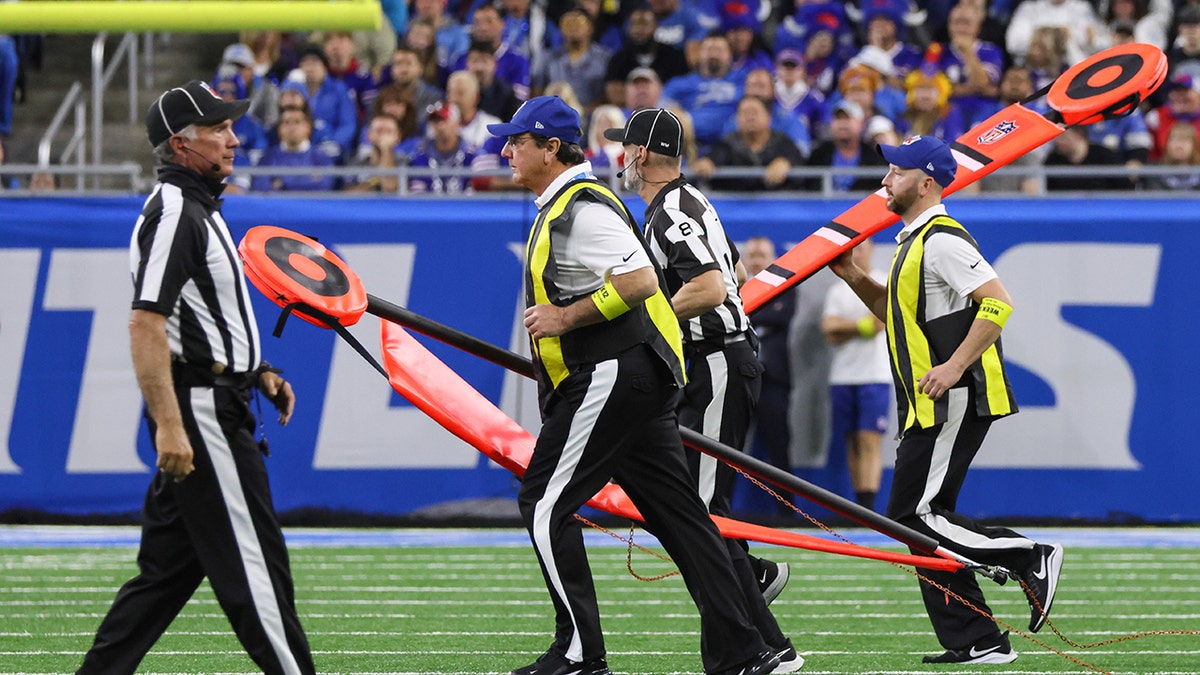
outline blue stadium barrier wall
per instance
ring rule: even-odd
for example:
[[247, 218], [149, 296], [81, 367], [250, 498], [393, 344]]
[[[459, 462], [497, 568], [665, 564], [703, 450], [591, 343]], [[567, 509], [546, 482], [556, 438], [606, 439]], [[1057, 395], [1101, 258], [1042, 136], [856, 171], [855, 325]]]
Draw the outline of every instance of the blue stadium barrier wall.
[[[1200, 313], [1194, 309], [1200, 202], [1092, 199], [1067, 201], [954, 199], [951, 211], [967, 224], [1015, 298], [1016, 311], [1004, 337], [1021, 413], [996, 424], [967, 482], [960, 508], [976, 516], [1171, 521], [1200, 521], [1200, 461], [1194, 425], [1198, 403]], [[130, 512], [139, 509], [154, 461], [128, 353], [129, 235], [142, 201], [138, 198], [0, 199], [0, 510], [32, 509], [69, 514]], [[392, 393], [384, 380], [334, 335], [293, 318], [279, 340], [269, 335], [279, 311], [267, 299], [255, 295], [267, 358], [284, 369], [299, 398], [293, 424], [280, 429], [265, 409], [272, 485], [279, 510], [319, 507], [383, 514], [405, 514], [457, 501], [516, 495], [516, 482]], [[530, 201], [302, 200], [229, 197], [224, 211], [237, 239], [253, 224], [274, 224], [317, 237], [341, 255], [362, 277], [369, 292], [496, 344], [522, 346], [519, 249], [533, 213]], [[718, 206], [734, 240], [765, 233], [781, 245], [792, 243], [850, 205], [839, 201], [788, 201], [720, 200]], [[435, 343], [430, 346], [483, 393], [532, 429], [537, 412], [527, 386], [499, 368]], [[355, 329], [365, 344], [377, 350], [378, 322], [369, 316]], [[886, 250], [892, 229], [878, 239]]]

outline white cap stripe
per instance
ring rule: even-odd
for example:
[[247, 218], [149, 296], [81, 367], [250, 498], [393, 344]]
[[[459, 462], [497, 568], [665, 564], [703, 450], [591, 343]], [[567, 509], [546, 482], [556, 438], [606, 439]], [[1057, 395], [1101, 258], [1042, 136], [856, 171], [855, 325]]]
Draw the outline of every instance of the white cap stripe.
[[647, 147], [650, 147], [656, 125], [660, 116], [663, 111], [660, 108], [656, 113], [654, 118], [651, 123], [646, 142]]
[[167, 119], [163, 110], [162, 104], [163, 98], [174, 89], [166, 91], [159, 97], [155, 104], [157, 107], [161, 118], [170, 135], [174, 136], [176, 132], [173, 130]]
[[196, 109], [197, 113], [203, 116], [203, 111], [193, 97], [185, 89], [181, 88], [177, 88], [177, 90], [182, 91], [189, 99], [195, 109]]

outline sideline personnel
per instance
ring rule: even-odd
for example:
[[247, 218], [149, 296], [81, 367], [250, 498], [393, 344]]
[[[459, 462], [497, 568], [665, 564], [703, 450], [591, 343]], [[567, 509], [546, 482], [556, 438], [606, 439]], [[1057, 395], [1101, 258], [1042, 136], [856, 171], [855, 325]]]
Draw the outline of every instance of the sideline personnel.
[[593, 176], [580, 147], [580, 116], [558, 97], [536, 97], [523, 104], [509, 123], [488, 125], [490, 134], [508, 137], [502, 153], [512, 168], [514, 182], [535, 193], [538, 212], [528, 238], [525, 269], [526, 307], [524, 323], [530, 335], [538, 382], [543, 424], [517, 499], [556, 610], [555, 642], [534, 664], [512, 671], [513, 675], [609, 675], [596, 595], [576, 511], [613, 477], [620, 483], [679, 568], [701, 616], [701, 643], [705, 673], [712, 675], [764, 675], [781, 663], [752, 624], [728, 552], [688, 476], [674, 408], [675, 397], [684, 380], [679, 327], [633, 218], [622, 202]]
[[[887, 208], [904, 220], [886, 287], [875, 281], [845, 252], [830, 267], [886, 325], [898, 404], [898, 420], [901, 431], [887, 516], [937, 540], [940, 545], [982, 564], [999, 565], [1018, 573], [1030, 591], [1031, 633], [1043, 627], [1054, 597], [1063, 558], [1062, 546], [1039, 544], [1009, 529], [983, 526], [954, 510], [967, 471], [993, 420], [1018, 411], [1004, 368], [999, 334], [1012, 310], [1010, 296], [966, 229], [947, 214], [941, 202], [941, 191], [954, 180], [957, 164], [948, 146], [934, 137], [912, 136], [898, 146], [878, 145], [878, 151], [890, 165], [882, 184], [887, 194]], [[927, 577], [964, 598], [983, 613], [954, 600], [922, 579], [920, 585], [926, 609], [945, 654], [923, 658], [928, 663], [1001, 664], [1017, 659], [1006, 633], [1000, 634], [972, 571], [962, 570], [955, 573], [924, 571]]]
[[311, 675], [315, 672], [309, 646], [294, 606], [293, 585], [285, 542], [272, 504], [263, 457], [266, 449], [254, 440], [255, 420], [248, 403], [256, 386], [277, 406], [280, 424], [286, 424], [295, 408], [292, 387], [262, 360], [257, 329], [240, 257], [220, 212], [223, 179], [231, 175], [237, 139], [231, 126], [248, 108], [248, 100], [225, 102], [204, 83], [195, 80], [164, 92], [149, 108], [146, 118], [148, 136], [159, 164], [158, 181], [146, 202], [131, 239], [131, 266], [134, 288], [130, 329], [134, 367], [146, 404], [146, 418], [158, 457], [156, 473], [145, 497], [138, 574], [120, 589], [77, 673], [132, 674], [206, 576], [240, 642], [264, 674]]
[[[700, 191], [688, 183], [681, 172], [682, 126], [676, 116], [665, 109], [644, 109], [634, 113], [623, 128], [605, 130], [605, 138], [624, 144], [623, 188], [637, 193], [648, 206], [645, 213], [645, 236], [651, 253], [662, 269], [676, 318], [681, 323], [688, 382], [677, 409], [680, 425], [741, 451], [759, 398], [763, 368], [756, 355], [757, 338], [742, 307], [738, 288], [747, 275], [714, 207]], [[795, 672], [805, 663], [782, 632], [767, 606], [779, 593], [788, 580], [788, 565], [749, 556], [744, 540], [726, 540], [757, 628], [782, 661], [776, 672]], [[729, 465], [701, 452], [688, 452], [687, 459], [701, 497], [713, 515], [732, 516], [731, 497], [736, 473]]]

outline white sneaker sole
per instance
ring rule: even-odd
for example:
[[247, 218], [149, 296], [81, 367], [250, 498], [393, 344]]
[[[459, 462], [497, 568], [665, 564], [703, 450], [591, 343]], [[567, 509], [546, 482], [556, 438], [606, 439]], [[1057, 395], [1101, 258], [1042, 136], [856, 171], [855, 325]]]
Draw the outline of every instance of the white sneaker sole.
[[780, 665], [776, 667], [773, 673], [793, 673], [799, 671], [804, 665], [805, 661], [803, 657], [796, 653], [795, 659], [784, 661], [782, 655], [780, 655], [781, 661]]
[[1019, 654], [1014, 650], [1006, 652], [992, 652], [967, 661], [961, 662], [961, 665], [1005, 664], [1015, 661]]

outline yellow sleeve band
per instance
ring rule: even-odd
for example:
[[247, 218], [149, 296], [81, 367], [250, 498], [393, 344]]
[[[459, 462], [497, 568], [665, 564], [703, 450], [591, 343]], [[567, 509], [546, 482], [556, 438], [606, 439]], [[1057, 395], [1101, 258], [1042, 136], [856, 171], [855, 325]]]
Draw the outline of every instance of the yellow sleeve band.
[[875, 317], [872, 315], [868, 315], [859, 319], [856, 323], [857, 330], [860, 336], [867, 339], [873, 338], [877, 332], [875, 324]]
[[629, 311], [629, 307], [617, 292], [610, 279], [606, 280], [605, 284], [591, 295], [591, 298], [605, 319], [610, 321]]
[[1013, 310], [1011, 306], [993, 297], [985, 297], [979, 307], [976, 318], [993, 322], [1003, 328]]

